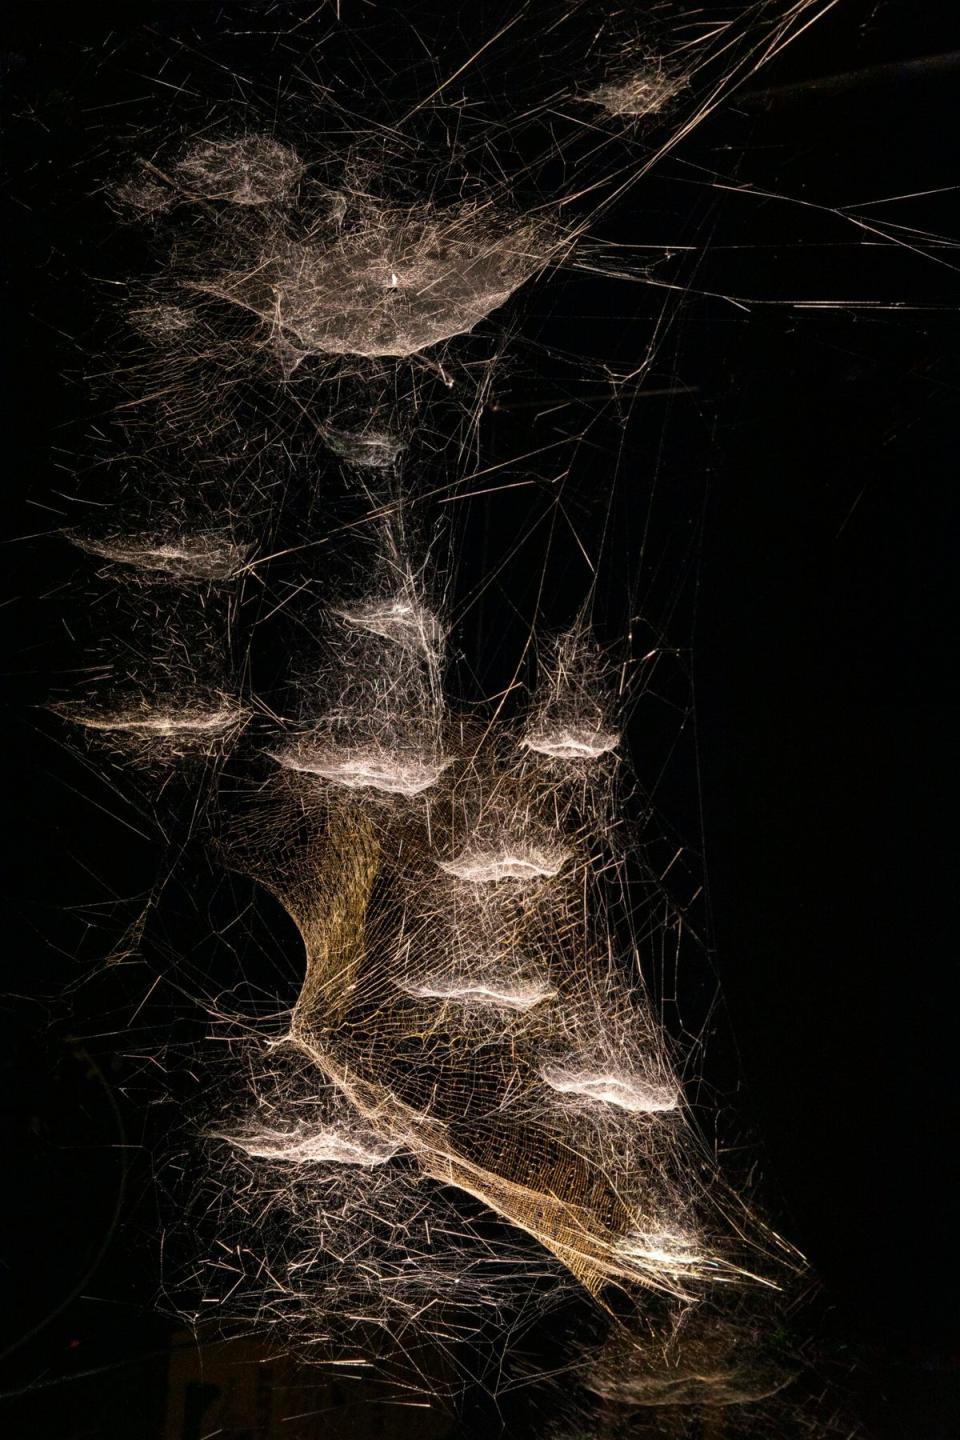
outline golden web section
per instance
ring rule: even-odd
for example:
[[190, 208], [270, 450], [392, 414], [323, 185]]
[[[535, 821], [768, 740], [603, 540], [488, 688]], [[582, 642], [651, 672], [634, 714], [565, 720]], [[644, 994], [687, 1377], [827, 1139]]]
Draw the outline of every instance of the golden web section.
[[[384, 1081], [342, 1054], [344, 1025], [370, 941], [368, 921], [372, 892], [386, 855], [371, 818], [355, 804], [329, 807], [322, 828], [312, 816], [291, 849], [289, 830], [279, 850], [288, 856], [276, 868], [263, 858], [262, 840], [240, 866], [268, 887], [298, 925], [307, 954], [304, 982], [292, 1016], [290, 1038], [369, 1123], [412, 1155], [424, 1175], [467, 1192], [536, 1239], [594, 1296], [610, 1281], [637, 1282], [682, 1298], [690, 1298], [690, 1286], [669, 1270], [617, 1253], [630, 1227], [630, 1216], [599, 1165], [554, 1145], [545, 1150], [524, 1134], [523, 1124], [503, 1125], [492, 1137], [481, 1124], [472, 1128], [478, 1157], [472, 1159], [451, 1136], [450, 1127], [400, 1099]], [[376, 1029], [377, 1015], [366, 1018], [367, 1031]]]

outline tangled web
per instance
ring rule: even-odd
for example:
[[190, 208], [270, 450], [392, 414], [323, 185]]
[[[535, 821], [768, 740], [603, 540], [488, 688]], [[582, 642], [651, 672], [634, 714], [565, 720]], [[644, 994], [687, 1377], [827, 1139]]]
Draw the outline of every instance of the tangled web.
[[[542, 1242], [589, 1289], [617, 1276], [685, 1295], [692, 1278], [727, 1263], [707, 1250], [669, 1182], [683, 1147], [679, 1093], [638, 984], [620, 986], [607, 968], [617, 944], [606, 920], [617, 864], [596, 815], [608, 809], [613, 770], [594, 757], [542, 754], [499, 726], [479, 735], [444, 712], [431, 683], [441, 657], [423, 641], [438, 630], [420, 601], [417, 627], [384, 625], [374, 604], [340, 622], [352, 629], [358, 613], [369, 616], [363, 642], [345, 632], [346, 661], [377, 677], [377, 694], [341, 703], [295, 751], [276, 751], [283, 772], [229, 843], [233, 860], [272, 890], [298, 924], [308, 967], [287, 1037], [353, 1105], [357, 1122], [378, 1134], [384, 1156], [403, 1150], [432, 1178], [464, 1189]], [[566, 671], [550, 676], [531, 727], [538, 738], [552, 709], [565, 707]], [[342, 1144], [371, 1152], [347, 1132]], [[292, 1158], [301, 1154], [302, 1137], [294, 1131]]]
[[[360, 124], [342, 108], [335, 154], [249, 125], [205, 123], [199, 138], [165, 137], [108, 189], [126, 223], [144, 226], [162, 256], [157, 275], [131, 284], [125, 319], [141, 350], [123, 367], [119, 425], [140, 479], [122, 482], [103, 528], [75, 527], [68, 535], [131, 615], [127, 655], [103, 667], [91, 696], [58, 709], [144, 775], [186, 760], [207, 762], [218, 858], [274, 897], [299, 931], [304, 967], [296, 1001], [260, 1026], [232, 1028], [230, 1098], [203, 1122], [205, 1152], [224, 1234], [207, 1276], [225, 1311], [292, 1326], [306, 1349], [338, 1356], [347, 1336], [385, 1336], [418, 1367], [418, 1335], [452, 1349], [495, 1319], [498, 1369], [533, 1292], [538, 1313], [579, 1300], [595, 1328], [568, 1365], [596, 1404], [697, 1418], [712, 1407], [764, 1405], [789, 1382], [790, 1365], [769, 1353], [778, 1293], [803, 1262], [723, 1182], [689, 1104], [682, 1052], [667, 1032], [648, 983], [649, 953], [671, 923], [631, 840], [626, 666], [592, 636], [589, 598], [564, 628], [540, 640], [538, 673], [479, 706], [454, 694], [450, 649], [457, 622], [451, 586], [410, 518], [427, 500], [412, 453], [484, 475], [476, 427], [522, 293], [557, 270], [603, 270], [586, 230], [695, 123], [823, 8], [816, 0], [746, 9], [736, 22], [686, 24], [660, 49], [606, 6], [558, 4], [556, 29], [600, 15], [588, 51], [514, 120], [537, 159], [510, 175], [511, 137], [477, 105], [432, 93], [379, 126], [379, 147], [359, 144]], [[240, 631], [271, 563], [300, 550], [308, 574], [257, 610], [253, 630], [286, 611], [309, 658], [270, 691], [254, 692]], [[312, 490], [300, 533], [279, 544], [278, 475]], [[368, 551], [352, 589], [335, 568], [345, 529], [362, 530]], [[429, 141], [436, 149], [430, 189], [392, 171]], [[346, 494], [358, 517], [318, 535], [317, 510], [333, 512]], [[322, 608], [313, 599], [319, 546], [335, 578]], [[443, 436], [447, 391], [470, 420]], [[339, 500], [322, 490], [322, 469], [335, 471]]]
[[418, 212], [395, 215], [376, 211], [360, 215], [328, 245], [291, 239], [272, 246], [266, 263], [253, 256], [242, 268], [194, 282], [199, 290], [251, 311], [302, 355], [355, 355], [368, 358], [407, 357], [474, 328], [542, 265], [546, 242], [545, 228], [523, 220], [511, 222], [482, 209], [431, 216]]

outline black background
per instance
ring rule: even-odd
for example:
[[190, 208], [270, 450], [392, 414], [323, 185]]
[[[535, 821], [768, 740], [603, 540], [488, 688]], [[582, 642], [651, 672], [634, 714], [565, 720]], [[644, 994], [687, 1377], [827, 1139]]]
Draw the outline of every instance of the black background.
[[[949, 246], [934, 251], [941, 265], [910, 250], [835, 256], [830, 242], [850, 235], [788, 206], [719, 193], [710, 197], [711, 246], [699, 283], [728, 293], [883, 298], [903, 309], [694, 306], [682, 325], [672, 368], [696, 383], [700, 437], [665, 462], [692, 465], [708, 445], [711, 468], [696, 577], [695, 679], [700, 798], [717, 970], [743, 1068], [743, 1117], [757, 1132], [766, 1209], [810, 1259], [822, 1286], [813, 1322], [872, 1434], [944, 1440], [960, 1428], [953, 1152], [956, 1134], [957, 766], [958, 733], [957, 279]], [[145, 1150], [153, 1133], [110, 1070], [111, 1041], [73, 1040], [122, 1025], [123, 1007], [100, 1016], [96, 985], [71, 990], [88, 958], [82, 940], [89, 871], [128, 894], [145, 885], [153, 851], [97, 812], [47, 725], [32, 709], [62, 635], [46, 590], [59, 582], [58, 561], [39, 546], [8, 545], [5, 759], [10, 888], [4, 911], [5, 991], [2, 1283], [4, 1336], [17, 1347], [3, 1365], [11, 1434], [148, 1436], [160, 1410], [168, 1322], [152, 1312], [152, 1246], [159, 1230]], [[949, 6], [851, 2], [816, 26], [691, 141], [683, 161], [736, 167], [739, 182], [828, 206], [955, 185], [958, 68], [938, 57], [960, 48]], [[53, 246], [43, 213], [43, 164], [58, 153], [58, 140], [25, 141], [24, 113], [50, 116], [52, 99], [109, 32], [159, 17], [174, 30], [180, 6], [29, 7], [13, 7], [5, 49], [13, 195], [6, 260], [6, 514], [12, 538], [50, 527], [34, 501], [55, 487], [58, 439], [82, 405], [60, 382], [89, 301], [79, 297], [56, 334], [38, 299]], [[893, 217], [946, 236], [959, 232], [951, 193], [914, 200]], [[580, 333], [587, 348], [617, 314], [618, 290], [597, 281]], [[644, 201], [639, 191], [623, 224], [640, 225]], [[686, 172], [671, 159], [668, 180], [680, 193]]]

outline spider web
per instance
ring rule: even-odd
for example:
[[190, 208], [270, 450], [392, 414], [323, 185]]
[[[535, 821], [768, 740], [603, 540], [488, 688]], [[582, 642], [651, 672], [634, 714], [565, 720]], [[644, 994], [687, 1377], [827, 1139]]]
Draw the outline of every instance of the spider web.
[[[247, 1258], [208, 1264], [205, 1299], [337, 1355], [344, 1331], [386, 1336], [417, 1372], [422, 1336], [450, 1356], [494, 1314], [498, 1359], [531, 1322], [524, 1309], [584, 1303], [607, 1337], [568, 1363], [600, 1403], [698, 1418], [705, 1408], [764, 1402], [788, 1383], [790, 1366], [763, 1353], [779, 1295], [804, 1263], [727, 1185], [704, 1138], [701, 1042], [713, 1001], [691, 1022], [675, 1013], [680, 952], [708, 935], [699, 862], [661, 817], [677, 774], [694, 765], [690, 663], [702, 481], [677, 500], [642, 406], [658, 393], [683, 394], [669, 359], [682, 305], [714, 297], [733, 307], [786, 302], [701, 287], [704, 239], [641, 246], [617, 237], [616, 214], [681, 156], [685, 137], [830, 5], [809, 2], [692, 16], [667, 5], [642, 18], [594, 4], [558, 5], [549, 25], [528, 6], [459, 21], [455, 64], [438, 37], [419, 60], [392, 65], [397, 18], [236, 8], [223, 35], [168, 35], [163, 81], [177, 96], [152, 129], [138, 123], [102, 192], [122, 227], [139, 227], [149, 262], [125, 284], [100, 388], [112, 417], [93, 437], [76, 504], [94, 518], [65, 528], [89, 563], [92, 662], [83, 695], [54, 702], [126, 787], [140, 779], [147, 812], [160, 794], [186, 816], [177, 850], [212, 835], [219, 861], [274, 896], [300, 934], [304, 970], [289, 1004], [233, 1005], [197, 977], [230, 1060], [208, 1065], [225, 1097], [202, 1121], [218, 1246]], [[647, 324], [598, 356], [578, 352], [570, 316], [583, 275], [643, 293]], [[933, 238], [823, 206], [831, 220], [915, 251]], [[622, 737], [641, 725], [648, 747], [631, 762]], [[501, 54], [526, 48], [539, 65], [505, 68]]]

